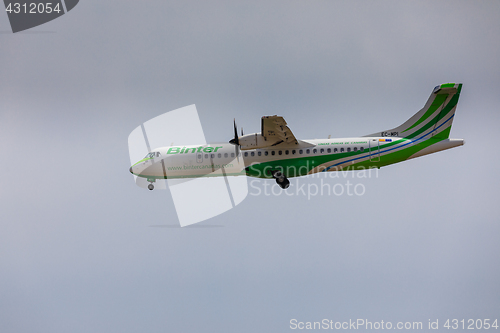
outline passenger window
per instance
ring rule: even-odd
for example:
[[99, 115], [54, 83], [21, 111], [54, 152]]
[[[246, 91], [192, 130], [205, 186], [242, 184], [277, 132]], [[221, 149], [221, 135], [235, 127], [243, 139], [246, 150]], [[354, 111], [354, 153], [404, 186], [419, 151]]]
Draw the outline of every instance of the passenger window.
[[198, 154], [197, 157], [199, 159], [203, 158], [202, 157], [202, 154]]
[[255, 154], [254, 152], [251, 152], [251, 155], [252, 157], [256, 155]]
[[282, 151], [281, 150], [277, 152], [279, 153], [277, 154], [282, 155]]
[[292, 150], [292, 154], [296, 154], [296, 150]]
[[289, 154], [289, 150], [285, 150], [285, 154], [288, 155]]
[[275, 156], [273, 155], [275, 155], [275, 151], [273, 151], [275, 150], [271, 151], [271, 155]]
[[211, 154], [211, 158], [214, 158], [215, 156], [215, 154]]
[[327, 153], [331, 153], [331, 148], [328, 148], [327, 151]]
[[357, 147], [355, 147], [352, 149], [356, 152], [357, 151]]
[[337, 153], [338, 151], [338, 149], [336, 148], [334, 148], [334, 153]]
[[208, 159], [208, 154], [205, 154], [204, 158], [207, 159]]
[[258, 153], [258, 156], [262, 156], [260, 155], [262, 154], [260, 150]]
[[270, 152], [266, 151], [264, 153], [265, 156], [268, 156], [268, 153]]
[[324, 153], [324, 149], [320, 149], [320, 153]]
[[313, 149], [313, 153], [316, 154], [317, 153], [317, 149]]
[[248, 156], [248, 152], [245, 152], [244, 155], [246, 158]]
[[361, 152], [364, 151], [364, 147], [360, 147], [360, 150]]
[[221, 153], [218, 153], [218, 158], [221, 158], [222, 157]]
[[344, 148], [340, 148], [340, 152], [344, 152]]
[[350, 152], [351, 150], [351, 148], [349, 146], [347, 149], [347, 152]]
[[309, 154], [310, 154], [310, 149], [306, 149], [306, 153]]
[[303, 149], [299, 150], [299, 154], [303, 154], [303, 150], [301, 150]]

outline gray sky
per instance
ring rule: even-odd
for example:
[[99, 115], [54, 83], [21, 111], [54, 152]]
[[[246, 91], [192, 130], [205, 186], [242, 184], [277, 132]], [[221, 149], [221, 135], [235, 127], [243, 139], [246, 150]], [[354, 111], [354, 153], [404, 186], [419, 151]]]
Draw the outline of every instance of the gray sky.
[[[500, 82], [500, 1], [179, 1], [106, 1], [82, 0], [69, 14], [24, 33], [12, 34], [6, 14], [0, 15], [0, 158], [4, 177], [0, 187], [0, 331], [6, 332], [288, 332], [290, 318], [302, 321], [365, 319], [372, 321], [422, 321], [426, 326], [428, 320], [500, 318], [499, 255], [499, 159], [495, 152], [499, 124]], [[203, 228], [171, 228], [178, 222], [169, 191], [148, 191], [135, 186], [129, 173], [127, 136], [136, 126], [162, 113], [196, 103], [208, 142], [227, 141], [232, 137], [232, 118], [249, 133], [259, 131], [261, 115], [282, 114], [297, 137], [305, 139], [362, 135], [398, 126], [422, 107], [436, 84], [461, 81], [464, 85], [450, 137], [466, 139], [465, 146], [380, 169], [378, 178], [349, 180], [365, 184], [364, 196], [254, 196], [252, 188], [246, 200], [234, 209], [200, 224]], [[321, 178], [300, 178], [306, 184], [345, 183], [346, 179]]]

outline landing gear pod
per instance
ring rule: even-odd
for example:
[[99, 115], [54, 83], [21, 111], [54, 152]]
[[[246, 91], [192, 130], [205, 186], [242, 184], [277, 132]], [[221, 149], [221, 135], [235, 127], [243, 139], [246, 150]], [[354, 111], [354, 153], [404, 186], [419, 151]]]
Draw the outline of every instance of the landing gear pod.
[[288, 188], [290, 184], [289, 180], [285, 177], [281, 171], [277, 170], [272, 172], [272, 176], [276, 179], [276, 183], [283, 189], [287, 189]]

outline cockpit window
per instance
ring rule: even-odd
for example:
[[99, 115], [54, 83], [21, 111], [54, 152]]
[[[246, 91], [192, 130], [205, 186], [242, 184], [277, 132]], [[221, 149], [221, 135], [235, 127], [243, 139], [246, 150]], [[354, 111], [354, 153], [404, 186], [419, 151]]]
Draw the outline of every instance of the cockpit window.
[[145, 158], [150, 158], [159, 157], [160, 156], [160, 152], [152, 152], [148, 154], [143, 158], [147, 159]]

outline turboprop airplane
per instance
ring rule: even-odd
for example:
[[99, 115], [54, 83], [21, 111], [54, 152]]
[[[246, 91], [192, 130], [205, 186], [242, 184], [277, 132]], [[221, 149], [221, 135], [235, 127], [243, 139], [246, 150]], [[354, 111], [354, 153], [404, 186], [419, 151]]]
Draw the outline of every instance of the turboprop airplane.
[[181, 146], [159, 147], [151, 150], [144, 158], [130, 167], [130, 172], [136, 176], [146, 178], [149, 183], [148, 189], [153, 190], [155, 181], [159, 179], [171, 179], [222, 176], [245, 176], [274, 179], [281, 188], [286, 189], [290, 184], [288, 178], [308, 175], [320, 172], [332, 172], [342, 170], [359, 170], [381, 167], [463, 145], [464, 139], [449, 139], [451, 128], [461, 90], [463, 84], [446, 83], [435, 87], [423, 108], [400, 126], [360, 137], [328, 139], [298, 140], [292, 133], [283, 117], [275, 115], [261, 117], [261, 132], [238, 136], [236, 124], [234, 120], [234, 138], [227, 143], [221, 143], [192, 146]]

